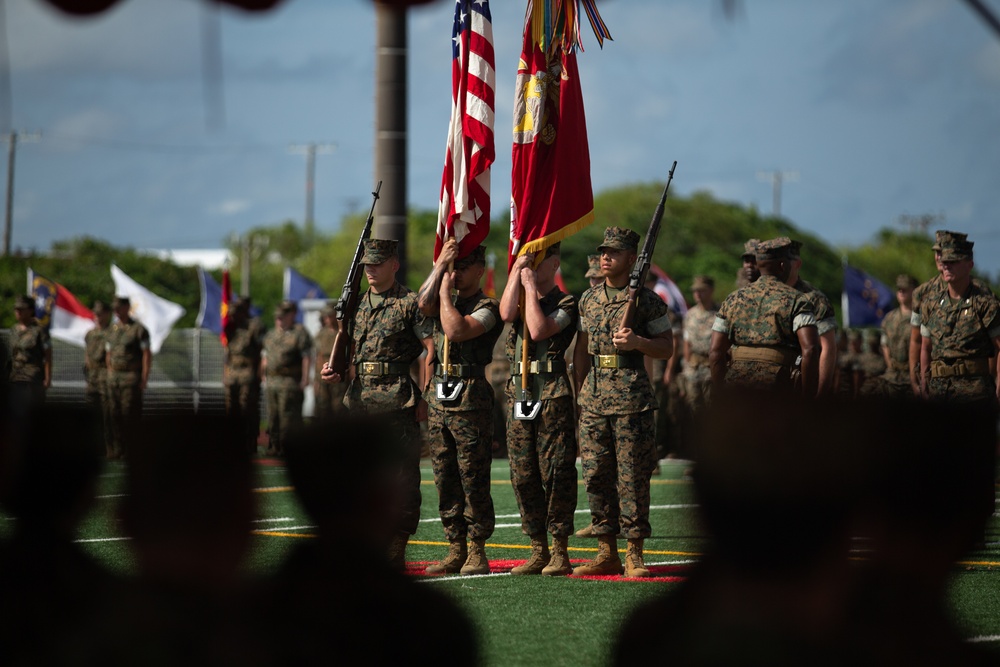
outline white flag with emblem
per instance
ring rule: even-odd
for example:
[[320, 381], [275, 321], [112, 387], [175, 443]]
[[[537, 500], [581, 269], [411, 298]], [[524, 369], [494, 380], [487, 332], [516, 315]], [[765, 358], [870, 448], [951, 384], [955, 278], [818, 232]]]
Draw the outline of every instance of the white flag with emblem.
[[115, 287], [115, 295], [129, 297], [131, 308], [131, 316], [145, 326], [150, 335], [150, 347], [153, 354], [157, 354], [163, 342], [169, 334], [177, 320], [185, 313], [185, 309], [180, 305], [158, 296], [132, 279], [117, 266], [111, 265], [111, 272]]

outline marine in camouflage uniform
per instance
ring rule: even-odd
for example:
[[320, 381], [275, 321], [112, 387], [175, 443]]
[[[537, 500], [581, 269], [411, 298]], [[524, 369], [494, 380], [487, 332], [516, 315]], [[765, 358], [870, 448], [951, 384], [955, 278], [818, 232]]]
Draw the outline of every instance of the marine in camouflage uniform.
[[[643, 541], [650, 535], [649, 512], [650, 477], [655, 463], [654, 421], [655, 399], [643, 357], [668, 358], [673, 354], [673, 340], [667, 305], [656, 293], [643, 285], [637, 292], [631, 327], [622, 327], [626, 307], [630, 304], [628, 280], [637, 255], [639, 235], [628, 229], [608, 227], [599, 250], [605, 282], [586, 291], [580, 299], [580, 323], [574, 353], [574, 367], [581, 413], [579, 427], [581, 459], [594, 532], [598, 538], [597, 558], [573, 570], [576, 575], [622, 574], [632, 577], [651, 575], [643, 561]], [[615, 538], [617, 532], [629, 540], [624, 569]]]
[[589, 281], [591, 287], [602, 283], [603, 279], [603, 275], [600, 268], [600, 255], [588, 255], [588, 269], [585, 274], [585, 276]]
[[243, 428], [247, 452], [256, 453], [260, 427], [261, 363], [265, 330], [259, 319], [250, 316], [251, 302], [250, 297], [242, 297], [237, 300], [225, 330], [226, 340], [224, 355], [223, 382], [226, 414], [234, 418]]
[[263, 337], [262, 373], [265, 383], [265, 393], [268, 416], [269, 445], [267, 451], [269, 455], [282, 456], [290, 435], [301, 430], [303, 423], [302, 411], [305, 388], [308, 382], [312, 341], [310, 335], [302, 325], [294, 322], [298, 307], [294, 301], [284, 300], [275, 308], [275, 327]]
[[[534, 268], [534, 254], [521, 255], [513, 264], [500, 304], [500, 315], [512, 324], [504, 347], [511, 371], [506, 387], [507, 448], [513, 488], [522, 519], [522, 531], [531, 538], [532, 552], [526, 563], [512, 568], [512, 574], [566, 575], [572, 572], [567, 549], [577, 502], [576, 435], [572, 390], [567, 372], [566, 353], [575, 335], [579, 316], [575, 297], [561, 291], [554, 281], [560, 260], [560, 246], [556, 244], [547, 248], [545, 258]], [[537, 416], [530, 420], [516, 418], [515, 409], [518, 404], [527, 410], [527, 400], [540, 404]], [[528, 369], [525, 375], [522, 353], [527, 344]], [[547, 548], [546, 531], [552, 535], [552, 553]], [[523, 288], [524, 315], [519, 307]], [[526, 379], [529, 394], [525, 397], [523, 384]]]
[[878, 329], [867, 329], [863, 335], [863, 348], [861, 354], [857, 356], [854, 362], [855, 398], [863, 398], [884, 395], [884, 376], [887, 367], [884, 356], [881, 350], [880, 341], [881, 336]]
[[861, 338], [860, 333], [854, 330], [842, 330], [838, 337], [837, 375], [835, 380], [834, 395], [844, 400], [853, 400], [856, 394], [855, 389], [855, 365], [857, 358], [861, 353]]
[[741, 258], [741, 268], [737, 271], [736, 288], [740, 289], [754, 282], [759, 278], [760, 274], [756, 266], [756, 248], [760, 241], [759, 239], [751, 238], [744, 243], [744, 249]]
[[143, 397], [151, 372], [152, 355], [148, 330], [139, 322], [132, 318], [130, 300], [126, 297], [116, 296], [112, 305], [117, 319], [106, 340], [107, 361], [109, 370], [107, 383], [112, 427], [112, 453], [109, 458], [115, 459], [124, 457], [137, 442], [143, 407]]
[[686, 314], [684, 318], [683, 348], [684, 358], [685, 392], [686, 401], [692, 412], [696, 413], [706, 407], [710, 398], [711, 376], [708, 361], [708, 357], [711, 345], [712, 330], [719, 307], [714, 301], [714, 279], [709, 276], [696, 276], [693, 281], [692, 288], [696, 303]]
[[[673, 355], [668, 359], [654, 359], [646, 356], [646, 367], [653, 386], [657, 406], [655, 420], [655, 453], [653, 474], [659, 474], [659, 459], [674, 456], [686, 456], [685, 438], [691, 415], [686, 400], [686, 378], [683, 373], [683, 350], [681, 345], [675, 345]], [[669, 319], [672, 337], [678, 341], [682, 340], [684, 319], [677, 312], [668, 309], [667, 315]]]
[[[314, 395], [314, 419], [320, 421], [330, 420], [334, 415], [346, 411], [344, 400], [346, 389], [346, 383], [330, 383], [322, 381], [320, 373], [316, 371], [313, 385]], [[332, 305], [328, 305], [320, 311], [321, 327], [314, 338], [317, 363], [326, 362], [330, 358], [339, 329], [339, 323], [336, 317], [336, 312]]]
[[837, 368], [837, 349], [836, 336], [837, 324], [834, 310], [830, 301], [825, 294], [800, 277], [799, 273], [802, 265], [801, 254], [802, 242], [792, 239], [789, 252], [792, 261], [790, 274], [787, 283], [807, 296], [813, 303], [815, 312], [817, 332], [820, 344], [819, 369], [817, 396], [827, 396], [833, 391]]
[[883, 317], [881, 343], [887, 369], [884, 375], [883, 388], [887, 397], [900, 398], [912, 398], [914, 394], [910, 380], [909, 363], [913, 293], [917, 285], [917, 280], [912, 276], [900, 274], [896, 280], [896, 296], [899, 306]]
[[[757, 281], [729, 295], [720, 308], [714, 324], [709, 360], [714, 390], [725, 386], [784, 391], [793, 391], [795, 387], [794, 371], [797, 358], [801, 356], [801, 387], [807, 396], [815, 393], [818, 371], [818, 339], [813, 301], [804, 294], [785, 284], [791, 271], [791, 241], [784, 237], [759, 243], [756, 256], [761, 275]], [[727, 368], [726, 359], [731, 349], [732, 359]]]
[[21, 296], [16, 300], [14, 308], [17, 321], [11, 332], [10, 345], [10, 366], [9, 377], [11, 396], [16, 412], [25, 410], [32, 406], [44, 403], [46, 391], [51, 384], [52, 346], [48, 331], [37, 322], [35, 301], [29, 296]]
[[[484, 369], [492, 360], [494, 346], [502, 331], [499, 303], [482, 292], [480, 284], [485, 267], [485, 247], [480, 246], [464, 257], [458, 257], [458, 244], [450, 238], [442, 247], [433, 270], [420, 289], [418, 300], [422, 312], [434, 321], [435, 379], [427, 391], [428, 413], [428, 437], [435, 480], [439, 496], [439, 509], [445, 534], [450, 544], [448, 557], [426, 569], [428, 573], [459, 572], [464, 575], [489, 573], [489, 564], [484, 543], [492, 535], [495, 525], [495, 514], [490, 491], [494, 405], [495, 396]], [[436, 384], [462, 382], [462, 388], [452, 401], [437, 398]], [[457, 301], [451, 302], [452, 284], [458, 290]], [[448, 272], [452, 262], [455, 271]], [[464, 563], [460, 564], [466, 548]]]
[[971, 277], [973, 262], [973, 243], [966, 240], [966, 235], [946, 231], [938, 233], [942, 267], [942, 280], [947, 287], [930, 299], [925, 295], [921, 303], [921, 359], [922, 381], [930, 398], [949, 401], [994, 403], [1000, 395], [989, 361], [1000, 347], [1000, 303], [989, 289], [976, 284]]
[[92, 311], [95, 316], [96, 326], [85, 333], [85, 362], [84, 367], [86, 382], [85, 399], [90, 408], [101, 415], [101, 419], [106, 456], [110, 458], [114, 453], [112, 437], [111, 412], [107, 386], [108, 372], [106, 343], [111, 330], [111, 310], [105, 302], [98, 300], [93, 303]]
[[[410, 535], [415, 534], [419, 525], [421, 500], [420, 483], [420, 458], [423, 441], [419, 422], [426, 420], [427, 405], [420, 394], [427, 383], [428, 370], [421, 364], [417, 383], [411, 376], [411, 367], [426, 350], [428, 361], [432, 353], [431, 325], [418, 308], [416, 294], [395, 279], [399, 268], [397, 240], [365, 239], [361, 260], [369, 287], [359, 298], [357, 310], [347, 324], [350, 346], [348, 357], [354, 372], [345, 394], [345, 405], [350, 412], [377, 415], [390, 425], [398, 440], [401, 455], [397, 481], [401, 492], [398, 522], [388, 554], [390, 564], [397, 569], [405, 568], [405, 550]], [[343, 380], [325, 362], [321, 376], [324, 381], [336, 383]]]

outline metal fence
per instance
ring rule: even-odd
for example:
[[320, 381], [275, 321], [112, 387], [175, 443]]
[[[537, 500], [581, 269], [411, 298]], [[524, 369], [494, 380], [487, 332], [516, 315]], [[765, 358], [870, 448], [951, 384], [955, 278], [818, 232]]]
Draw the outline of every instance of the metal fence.
[[[154, 355], [149, 381], [143, 400], [144, 413], [149, 414], [182, 408], [189, 408], [200, 412], [223, 411], [224, 407], [222, 376], [223, 362], [223, 349], [217, 335], [204, 329], [175, 329], [168, 336], [158, 353]], [[47, 393], [46, 402], [66, 404], [84, 403], [85, 398], [84, 349], [53, 339], [52, 383]], [[0, 348], [5, 355], [9, 349], [9, 330], [0, 330]]]

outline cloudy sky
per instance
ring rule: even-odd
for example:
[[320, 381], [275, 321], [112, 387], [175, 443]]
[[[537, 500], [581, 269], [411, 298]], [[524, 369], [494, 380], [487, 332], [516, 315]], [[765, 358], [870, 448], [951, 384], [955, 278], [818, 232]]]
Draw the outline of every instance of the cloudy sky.
[[[679, 162], [673, 186], [680, 195], [706, 189], [719, 198], [772, 211], [772, 188], [764, 172], [788, 172], [781, 202], [782, 215], [834, 244], [861, 244], [903, 215], [943, 215], [948, 228], [967, 231], [976, 243], [978, 267], [996, 275], [1000, 266], [1000, 41], [962, 0], [743, 0], [741, 14], [727, 21], [715, 0], [607, 0], [599, 6], [615, 40], [598, 49], [588, 26], [579, 60], [587, 114], [595, 191], [627, 183], [663, 181], [671, 160]], [[18, 144], [12, 245], [46, 251], [53, 241], [85, 234], [136, 247], [217, 247], [232, 233], [305, 215], [305, 158], [288, 147], [309, 142], [337, 144], [316, 161], [315, 216], [319, 229], [333, 231], [344, 213], [368, 208], [373, 183], [374, 9], [370, 0], [288, 0], [277, 10], [260, 15], [225, 9], [221, 21], [225, 123], [217, 130], [207, 120], [201, 49], [202, 5], [194, 0], [126, 0], [101, 17], [72, 21], [36, 0], [6, 2], [12, 128], [41, 134], [41, 141]], [[436, 208], [450, 103], [450, 35], [453, 3], [441, 0], [410, 12], [410, 139], [408, 200], [415, 207]], [[506, 209], [510, 186], [510, 134], [514, 77], [520, 49], [525, 0], [492, 0], [497, 60], [497, 159], [493, 171], [494, 212]]]

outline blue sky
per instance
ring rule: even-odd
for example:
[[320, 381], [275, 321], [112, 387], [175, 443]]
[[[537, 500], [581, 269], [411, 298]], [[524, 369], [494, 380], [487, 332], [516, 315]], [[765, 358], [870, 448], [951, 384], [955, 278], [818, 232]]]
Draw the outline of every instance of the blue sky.
[[[760, 171], [797, 172], [797, 179], [784, 184], [782, 214], [833, 244], [860, 244], [903, 214], [938, 214], [976, 241], [978, 267], [994, 275], [1000, 268], [1000, 42], [961, 0], [744, 0], [742, 15], [728, 22], [715, 2], [704, 0], [607, 0], [599, 6], [615, 40], [598, 49], [588, 26], [579, 60], [586, 107], [595, 191], [635, 182], [662, 181], [672, 159], [679, 162], [673, 186], [680, 195], [706, 189], [718, 197], [771, 212], [773, 190]], [[288, 146], [313, 141], [338, 145], [316, 162], [315, 217], [320, 230], [334, 230], [344, 212], [367, 210], [373, 185], [374, 9], [370, 0], [288, 0], [275, 11], [261, 14], [222, 12], [225, 126], [217, 131], [207, 127], [201, 64], [201, 4], [192, 0], [126, 0], [101, 17], [70, 21], [38, 1], [7, 2], [13, 128], [42, 132], [41, 142], [19, 144], [15, 188], [13, 246], [46, 250], [53, 241], [84, 234], [135, 247], [218, 247], [229, 234], [304, 216], [305, 159]], [[443, 0], [410, 11], [409, 202], [420, 208], [436, 208], [449, 112], [451, 1]], [[492, 0], [497, 60], [497, 159], [493, 171], [494, 214], [507, 208], [510, 184], [510, 134], [514, 78], [520, 47], [525, 0]]]

